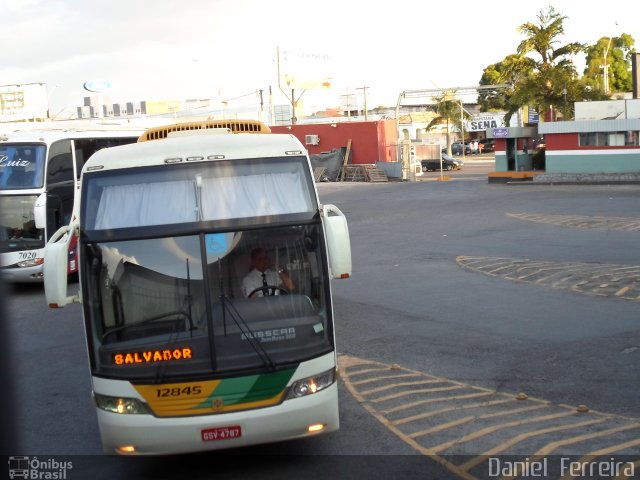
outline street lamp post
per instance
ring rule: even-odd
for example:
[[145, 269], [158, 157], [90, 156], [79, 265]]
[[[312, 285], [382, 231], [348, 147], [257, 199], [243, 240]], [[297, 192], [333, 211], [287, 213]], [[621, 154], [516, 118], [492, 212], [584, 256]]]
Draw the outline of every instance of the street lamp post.
[[[601, 67], [603, 70], [603, 90], [605, 95], [609, 95], [609, 80], [608, 73], [609, 67], [607, 59], [608, 54], [612, 41], [613, 37], [609, 35], [607, 46], [604, 51], [604, 63]], [[616, 27], [618, 26], [617, 20], [615, 23]]]
[[607, 46], [604, 51], [604, 64], [602, 65], [603, 73], [603, 93], [607, 96], [609, 93], [609, 87], [608, 68], [609, 66], [607, 60], [608, 52], [612, 41], [612, 37], [609, 37]]
[[463, 162], [464, 162], [465, 158], [465, 152], [464, 131], [464, 111], [462, 99], [459, 100], [460, 104], [460, 119], [461, 125], [460, 123], [461, 133], [461, 138]]

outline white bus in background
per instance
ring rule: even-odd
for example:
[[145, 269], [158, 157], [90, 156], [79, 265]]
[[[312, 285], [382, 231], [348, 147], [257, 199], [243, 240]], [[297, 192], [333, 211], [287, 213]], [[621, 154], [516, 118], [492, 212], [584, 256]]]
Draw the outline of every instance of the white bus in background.
[[[0, 272], [6, 282], [41, 282], [43, 274], [44, 248], [47, 239], [62, 225], [68, 225], [71, 220], [76, 189], [82, 167], [92, 154], [103, 148], [135, 142], [143, 130], [75, 130], [50, 128], [41, 130], [31, 129], [0, 134]], [[46, 213], [46, 224], [38, 228], [34, 216], [34, 209], [38, 198]], [[73, 274], [77, 269], [74, 242], [70, 246], [68, 271]]]
[[[228, 448], [307, 437], [339, 429], [335, 334], [330, 279], [351, 276], [351, 249], [346, 219], [335, 205], [320, 205], [307, 152], [294, 135], [269, 133], [268, 127], [258, 122], [237, 120], [174, 125], [146, 132], [138, 143], [99, 151], [83, 166], [80, 203], [71, 224], [55, 233], [46, 247], [45, 290], [48, 304], [54, 308], [82, 300], [94, 399], [104, 453], [138, 455], [167, 454]], [[293, 283], [259, 286], [264, 295], [251, 298], [243, 288], [243, 279], [251, 270], [252, 251], [268, 254], [273, 270]], [[79, 237], [80, 295], [67, 296], [66, 265], [68, 242], [73, 235]]]

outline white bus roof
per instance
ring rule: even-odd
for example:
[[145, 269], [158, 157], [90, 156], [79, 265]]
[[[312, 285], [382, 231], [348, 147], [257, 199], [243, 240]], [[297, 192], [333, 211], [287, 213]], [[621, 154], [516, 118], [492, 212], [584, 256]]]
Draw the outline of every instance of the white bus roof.
[[92, 138], [129, 137], [137, 137], [142, 134], [145, 130], [137, 129], [85, 129], [81, 130], [65, 129], [50, 129], [32, 130], [16, 131], [5, 133], [0, 133], [0, 144], [12, 142], [33, 142], [50, 144], [55, 141], [73, 138]]
[[260, 135], [246, 134], [218, 134], [216, 135], [203, 135], [185, 136], [137, 143], [114, 147], [96, 152], [84, 166], [83, 171], [93, 167], [100, 166], [106, 170], [168, 164], [173, 163], [214, 160], [230, 160], [248, 158], [279, 157], [287, 155], [307, 155], [306, 150], [295, 136], [288, 134], [264, 134]]

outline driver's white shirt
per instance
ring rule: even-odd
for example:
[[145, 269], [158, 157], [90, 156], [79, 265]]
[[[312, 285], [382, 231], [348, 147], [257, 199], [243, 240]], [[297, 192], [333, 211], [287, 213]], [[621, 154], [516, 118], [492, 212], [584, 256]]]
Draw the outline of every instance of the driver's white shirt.
[[[262, 275], [263, 273], [253, 268], [250, 273], [246, 275], [242, 281], [241, 289], [244, 296], [247, 297], [255, 289], [263, 286]], [[282, 281], [279, 275], [273, 269], [268, 269], [264, 271], [268, 286], [282, 286]], [[259, 291], [254, 295], [260, 297], [264, 296], [262, 291]], [[274, 295], [279, 295], [280, 291], [276, 290]]]

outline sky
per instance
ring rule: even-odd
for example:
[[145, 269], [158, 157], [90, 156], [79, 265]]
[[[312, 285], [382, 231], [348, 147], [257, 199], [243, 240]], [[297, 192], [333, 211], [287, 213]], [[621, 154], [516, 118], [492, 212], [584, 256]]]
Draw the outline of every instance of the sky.
[[[427, 0], [362, 1], [338, 0], [311, 2], [296, 0], [109, 0], [101, 3], [83, 0], [7, 0], [0, 3], [0, 15], [3, 25], [3, 47], [0, 51], [0, 85], [46, 82], [51, 112], [82, 105], [84, 96], [92, 95], [82, 87], [89, 80], [107, 80], [112, 87], [103, 94], [113, 102], [207, 98], [238, 108], [259, 104], [256, 91], [263, 90], [266, 103], [270, 86], [274, 104], [285, 104], [291, 95], [290, 87], [278, 82], [278, 68], [296, 70], [299, 77], [312, 74], [331, 79], [329, 89], [295, 91], [307, 114], [343, 103], [347, 97], [362, 106], [365, 92], [368, 107], [395, 106], [402, 91], [477, 86], [485, 67], [513, 54], [524, 36], [516, 30], [523, 22], [537, 22], [537, 14], [551, 6], [566, 17], [563, 42], [595, 43], [600, 37], [630, 33], [640, 50], [640, 1], [548, 0], [439, 1]], [[584, 56], [574, 58], [580, 72], [584, 66]]]

